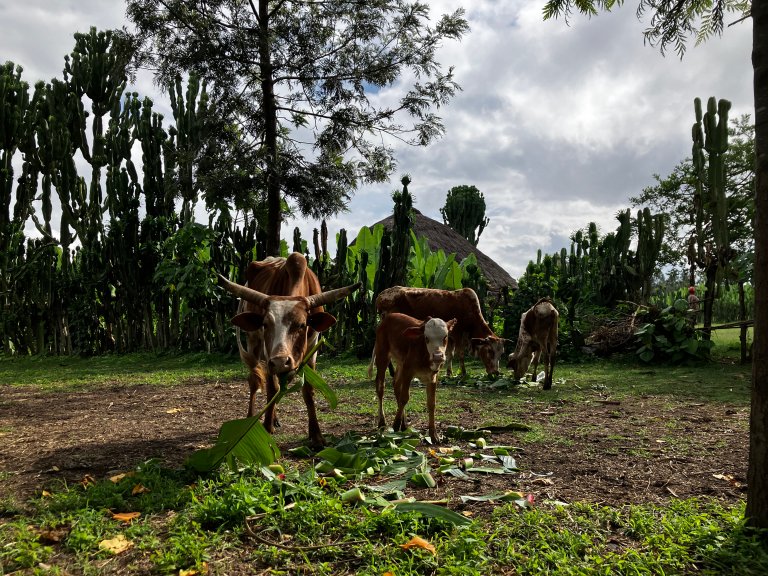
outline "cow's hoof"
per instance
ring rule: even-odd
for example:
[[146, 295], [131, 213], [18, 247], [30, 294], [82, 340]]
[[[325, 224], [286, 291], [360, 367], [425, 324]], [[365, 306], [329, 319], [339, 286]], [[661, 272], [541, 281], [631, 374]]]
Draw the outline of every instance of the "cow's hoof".
[[321, 436], [319, 437], [309, 439], [309, 446], [314, 450], [322, 450], [326, 445], [326, 440]]

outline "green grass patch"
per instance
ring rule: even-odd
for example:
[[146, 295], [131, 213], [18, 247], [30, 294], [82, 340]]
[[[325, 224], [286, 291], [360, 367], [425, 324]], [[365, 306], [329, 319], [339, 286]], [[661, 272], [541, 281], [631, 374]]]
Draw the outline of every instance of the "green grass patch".
[[110, 355], [86, 358], [75, 356], [0, 357], [0, 385], [31, 386], [53, 391], [71, 390], [102, 385], [130, 385], [145, 384], [161, 386], [177, 385], [189, 380], [204, 379], [222, 380], [243, 377], [245, 373], [239, 357], [232, 355], [196, 353], [192, 354], [166, 354], [137, 353], [122, 355]]
[[[728, 507], [706, 499], [675, 500], [664, 506], [630, 506], [618, 509], [577, 503], [569, 505], [542, 502], [534, 506], [497, 502], [488, 514], [458, 525], [439, 517], [383, 506], [374, 499], [352, 506], [340, 498], [349, 485], [322, 478], [309, 469], [287, 471], [283, 479], [249, 467], [236, 470], [224, 469], [207, 477], [191, 478], [178, 471], [163, 469], [150, 463], [119, 481], [104, 480], [85, 486], [67, 486], [31, 503], [32, 509], [0, 525], [0, 567], [3, 571], [36, 570], [43, 564], [55, 572], [101, 573], [109, 560], [138, 571], [162, 574], [178, 574], [180, 570], [205, 570], [207, 564], [216, 571], [273, 569], [276, 573], [355, 574], [380, 575], [387, 571], [400, 575], [502, 573], [514, 565], [516, 574], [681, 574], [685, 573], [758, 575], [768, 573], [768, 552], [758, 535], [743, 528], [743, 505]], [[103, 549], [103, 543], [118, 538], [128, 541], [131, 547], [117, 557]], [[140, 483], [158, 490], [151, 498], [146, 492], [132, 495], [128, 487]], [[112, 516], [119, 511], [141, 511], [142, 515], [128, 523]], [[434, 554], [424, 544], [413, 546], [414, 536], [434, 547]]]

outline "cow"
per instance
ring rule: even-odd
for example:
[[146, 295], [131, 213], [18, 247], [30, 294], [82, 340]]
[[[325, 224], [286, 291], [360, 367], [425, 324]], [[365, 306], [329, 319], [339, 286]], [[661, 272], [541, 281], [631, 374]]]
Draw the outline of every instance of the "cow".
[[[287, 378], [286, 386], [295, 377], [296, 371], [307, 352], [317, 342], [318, 334], [335, 325], [336, 319], [324, 310], [323, 306], [342, 299], [358, 288], [360, 283], [322, 293], [317, 276], [307, 267], [307, 261], [302, 254], [295, 252], [286, 258], [270, 257], [262, 261], [251, 262], [247, 267], [245, 285], [234, 283], [219, 274], [219, 281], [227, 291], [240, 298], [237, 314], [231, 321], [237, 328], [237, 337], [240, 357], [249, 370], [248, 380], [250, 388], [248, 416], [254, 416], [254, 396], [258, 390], [265, 389], [268, 404], [279, 390], [278, 375]], [[301, 390], [307, 408], [309, 443], [315, 448], [325, 444], [317, 419], [312, 386], [305, 383]], [[264, 414], [264, 427], [273, 434], [276, 421], [275, 405], [270, 403]], [[242, 345], [240, 330], [247, 331], [246, 348]], [[307, 362], [313, 369], [316, 363], [316, 354]]]
[[406, 430], [406, 421], [405, 408], [410, 396], [410, 388], [411, 380], [416, 377], [427, 385], [427, 402], [429, 435], [435, 443], [439, 441], [436, 429], [435, 414], [437, 375], [446, 360], [446, 350], [449, 335], [457, 323], [456, 318], [447, 321], [437, 318], [419, 320], [407, 315], [393, 312], [386, 314], [377, 327], [375, 346], [368, 370], [369, 379], [372, 375], [372, 367], [376, 366], [376, 388], [378, 399], [378, 424], [381, 429], [387, 426], [383, 410], [383, 398], [387, 366], [392, 359], [396, 365], [393, 381], [393, 386], [398, 407], [393, 426], [394, 431]]
[[499, 374], [499, 363], [504, 353], [505, 340], [496, 336], [483, 317], [478, 297], [472, 289], [468, 288], [453, 291], [436, 289], [395, 286], [382, 291], [376, 299], [376, 309], [382, 315], [393, 312], [399, 312], [421, 320], [430, 317], [440, 318], [446, 321], [455, 317], [456, 324], [452, 332], [446, 355], [446, 374], [452, 376], [452, 361], [455, 350], [459, 358], [462, 377], [466, 375], [464, 356], [468, 342], [472, 354], [481, 358], [488, 375]]
[[549, 298], [543, 298], [538, 301], [528, 310], [522, 314], [519, 333], [515, 351], [509, 355], [507, 367], [513, 369], [515, 379], [519, 380], [525, 375], [533, 358], [533, 372], [536, 373], [540, 359], [543, 353], [545, 365], [543, 389], [547, 390], [551, 389], [558, 339], [558, 331], [559, 313]]

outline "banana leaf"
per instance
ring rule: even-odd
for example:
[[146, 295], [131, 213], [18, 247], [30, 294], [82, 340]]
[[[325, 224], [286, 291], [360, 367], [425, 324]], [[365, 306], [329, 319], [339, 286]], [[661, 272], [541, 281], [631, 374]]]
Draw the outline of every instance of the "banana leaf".
[[191, 455], [185, 462], [186, 466], [200, 473], [206, 473], [215, 470], [225, 461], [231, 466], [235, 467], [235, 460], [245, 463], [257, 463], [263, 465], [268, 465], [276, 461], [280, 454], [277, 444], [261, 423], [258, 416], [247, 418], [239, 419], [226, 422], [222, 425], [215, 445], [211, 448], [199, 450]]
[[428, 517], [438, 518], [449, 522], [456, 526], [460, 526], [472, 523], [468, 518], [450, 509], [432, 504], [420, 502], [413, 503], [401, 503], [396, 505], [394, 509], [399, 512], [417, 512]]

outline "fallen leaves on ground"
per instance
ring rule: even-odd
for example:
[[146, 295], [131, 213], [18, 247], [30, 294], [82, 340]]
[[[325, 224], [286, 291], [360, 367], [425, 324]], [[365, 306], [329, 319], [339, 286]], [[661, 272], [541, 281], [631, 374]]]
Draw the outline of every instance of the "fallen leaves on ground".
[[116, 555], [125, 552], [134, 546], [134, 542], [128, 540], [124, 535], [120, 534], [111, 539], [106, 539], [100, 542], [99, 543], [99, 549], [104, 550]]
[[436, 547], [426, 540], [418, 536], [415, 536], [405, 544], [400, 545], [400, 547], [406, 550], [414, 547], [423, 549], [427, 550], [436, 556]]

